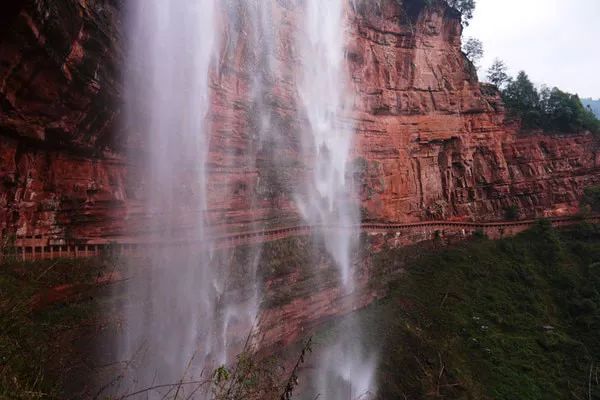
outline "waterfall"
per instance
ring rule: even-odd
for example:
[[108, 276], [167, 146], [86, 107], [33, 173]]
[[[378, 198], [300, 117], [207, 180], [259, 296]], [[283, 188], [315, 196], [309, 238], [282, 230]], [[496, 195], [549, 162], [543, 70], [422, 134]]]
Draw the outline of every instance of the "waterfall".
[[[345, 0], [305, 0], [304, 28], [298, 36], [299, 58], [302, 65], [298, 86], [298, 92], [308, 120], [306, 128], [302, 131], [305, 155], [311, 162], [312, 175], [307, 179], [307, 185], [297, 194], [297, 201], [306, 221], [317, 228], [319, 241], [321, 240], [339, 268], [341, 289], [346, 296], [344, 300], [350, 310], [354, 306], [355, 272], [351, 255], [358, 243], [360, 218], [357, 200], [352, 183], [350, 160], [353, 143], [354, 129], [349, 114], [352, 106], [353, 96], [349, 87], [347, 66], [345, 58]], [[328, 400], [337, 400], [365, 398], [372, 389], [375, 362], [360, 346], [360, 323], [351, 315], [348, 329], [344, 330], [333, 345], [320, 351], [317, 370], [313, 378], [317, 394]]]
[[353, 128], [351, 122], [343, 118], [352, 103], [352, 99], [347, 90], [347, 75], [344, 57], [344, 27], [343, 10], [344, 2], [340, 0], [323, 1], [315, 0], [307, 0], [305, 4], [305, 26], [298, 36], [298, 42], [302, 66], [298, 86], [299, 95], [307, 117], [308, 123], [302, 137], [306, 156], [310, 161], [312, 174], [307, 181], [307, 185], [299, 194], [297, 201], [304, 217], [311, 225], [332, 228], [349, 228], [336, 230], [334, 235], [321, 232], [328, 237], [324, 242], [339, 267], [343, 285], [352, 285], [350, 253], [358, 233], [353, 225], [359, 222], [357, 205], [351, 201], [352, 191], [351, 181], [346, 178], [351, 148], [353, 143]]
[[[129, 0], [128, 5], [128, 47], [125, 80], [126, 126], [129, 136], [130, 158], [138, 163], [130, 185], [142, 194], [141, 214], [147, 216], [146, 222], [132, 228], [131, 233], [162, 244], [189, 243], [181, 246], [160, 246], [148, 256], [147, 266], [131, 266], [118, 312], [125, 318], [117, 340], [118, 357], [128, 368], [116, 391], [119, 395], [158, 385], [170, 385], [182, 380], [193, 380], [219, 366], [234, 361], [235, 340], [243, 339], [256, 322], [261, 296], [257, 270], [261, 254], [260, 245], [253, 248], [242, 264], [225, 251], [217, 250], [215, 217], [208, 217], [211, 201], [220, 204], [220, 209], [234, 209], [232, 197], [223, 193], [209, 177], [209, 167], [217, 163], [225, 170], [258, 171], [260, 161], [277, 176], [290, 161], [279, 158], [274, 148], [292, 149], [299, 142], [307, 176], [290, 194], [305, 221], [316, 229], [316, 239], [322, 243], [337, 266], [346, 309], [353, 309], [356, 273], [352, 254], [358, 242], [359, 211], [349, 168], [355, 131], [349, 114], [354, 100], [349, 88], [345, 53], [345, 0], [306, 0], [298, 9], [298, 25], [291, 35], [295, 45], [280, 46], [276, 19], [284, 12], [275, 0], [243, 0], [225, 3], [217, 0]], [[342, 335], [335, 344], [319, 353], [317, 373], [312, 379], [325, 400], [347, 399], [349, 394], [360, 395], [370, 389], [374, 363], [357, 346], [361, 331], [357, 321], [351, 321], [352, 335]], [[282, 82], [296, 89], [302, 128], [296, 133], [275, 127], [277, 118], [272, 101], [274, 88]], [[252, 132], [244, 133], [231, 105], [238, 101], [250, 103], [249, 122]], [[241, 96], [236, 85], [220, 87], [224, 64], [230, 73], [247, 78], [245, 96]], [[280, 72], [281, 48], [289, 49], [299, 62]], [[241, 172], [229, 179], [248, 179], [244, 181], [220, 182], [221, 186], [246, 186], [250, 180]], [[228, 272], [240, 275], [245, 287], [231, 290]], [[211, 138], [216, 138], [222, 150], [216, 162], [209, 152]], [[243, 227], [255, 232], [265, 227], [253, 219]], [[257, 191], [248, 198], [249, 212], [258, 205]], [[211, 114], [214, 103], [220, 107], [219, 122]], [[194, 393], [192, 399], [209, 397], [208, 393]], [[162, 398], [165, 393], [159, 390], [148, 398]], [[274, 176], [275, 181], [292, 182], [288, 177]], [[238, 49], [246, 58], [238, 57]]]
[[208, 153], [210, 94], [209, 89], [211, 68], [215, 60], [218, 41], [215, 0], [128, 0], [129, 40], [125, 80], [127, 129], [143, 144], [143, 155], [138, 148], [132, 151], [129, 158], [139, 161], [140, 167], [136, 177], [146, 200], [142, 206], [149, 219], [143, 230], [150, 233], [147, 239], [168, 245], [183, 240], [201, 244], [201, 248], [167, 246], [153, 253], [146, 265], [132, 269], [122, 310], [125, 319], [122, 333], [118, 339], [119, 358], [129, 364], [121, 391], [129, 393], [157, 384], [171, 384], [190, 377], [197, 370], [224, 363], [226, 359], [226, 325], [231, 316], [229, 310], [221, 311], [217, 305], [223, 302], [225, 281], [221, 271], [213, 267], [210, 227], [206, 224], [207, 190], [206, 169]]

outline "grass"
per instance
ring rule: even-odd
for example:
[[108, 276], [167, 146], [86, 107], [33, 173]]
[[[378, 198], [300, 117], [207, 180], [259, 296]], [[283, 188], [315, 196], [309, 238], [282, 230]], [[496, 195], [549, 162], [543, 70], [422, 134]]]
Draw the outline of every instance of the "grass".
[[82, 362], [77, 356], [77, 347], [83, 326], [94, 318], [93, 286], [97, 278], [105, 268], [105, 263], [98, 260], [50, 260], [33, 262], [5, 262], [0, 265], [0, 399], [63, 399], [67, 397], [63, 390], [82, 370]]
[[[394, 285], [390, 297], [361, 313], [364, 326], [368, 326], [366, 340], [379, 347], [381, 357], [378, 372], [380, 398], [419, 399], [434, 398], [457, 399], [600, 399], [598, 380], [600, 368], [600, 230], [596, 226], [584, 225], [558, 232], [544, 222], [517, 237], [494, 241], [481, 238], [444, 251], [433, 253], [415, 261]], [[394, 259], [394, 250], [388, 250], [382, 259]]]
[[[362, 254], [373, 264], [370, 270], [374, 280], [386, 282], [394, 275], [390, 296], [359, 313], [366, 345], [377, 349], [380, 358], [377, 375], [380, 399], [600, 399], [600, 260], [600, 228], [584, 224], [565, 230], [555, 230], [543, 222], [517, 237], [494, 241], [482, 237], [448, 248], [436, 246], [396, 249], [383, 245], [378, 252]], [[0, 265], [0, 399], [66, 399], [69, 387], [85, 387], [80, 341], [97, 320], [98, 306], [93, 288], [98, 276], [107, 269], [108, 260], [55, 260], [32, 263], [11, 262]], [[258, 274], [262, 279], [287, 282], [285, 277], [298, 273], [304, 278], [306, 263], [314, 261], [308, 248], [313, 244], [308, 239], [292, 238], [263, 246]], [[321, 286], [309, 279], [296, 285], [291, 281], [282, 293], [275, 291], [265, 300], [268, 306], [287, 304], [292, 297], [309, 295]], [[340, 323], [337, 328], [326, 328], [316, 339], [316, 345], [336, 340], [339, 330], [350, 328]], [[256, 256], [250, 249], [240, 249], [223, 263], [249, 263]], [[53, 289], [66, 285], [79, 289], [65, 297], [55, 296]], [[333, 282], [328, 268], [317, 273], [321, 285]], [[376, 247], [363, 237], [361, 254]], [[317, 256], [320, 265], [329, 265], [325, 256]], [[405, 273], [393, 275], [400, 268]]]

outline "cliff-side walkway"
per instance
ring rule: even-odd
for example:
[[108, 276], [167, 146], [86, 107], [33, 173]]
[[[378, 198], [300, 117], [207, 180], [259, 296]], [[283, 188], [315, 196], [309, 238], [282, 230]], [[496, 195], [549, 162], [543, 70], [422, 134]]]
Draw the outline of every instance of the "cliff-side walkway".
[[[131, 256], [144, 255], [167, 248], [177, 248], [191, 246], [201, 249], [208, 246], [215, 249], [220, 249], [272, 241], [294, 236], [304, 236], [320, 230], [333, 231], [346, 228], [300, 225], [267, 230], [239, 232], [217, 235], [203, 242], [192, 240], [163, 241], [154, 239], [109, 238], [88, 240], [78, 239], [69, 244], [53, 244], [50, 239], [38, 237], [18, 238], [12, 250], [13, 255], [18, 259], [23, 261], [43, 259], [94, 257], [106, 254], [127, 255]], [[522, 221], [498, 222], [427, 221], [401, 224], [364, 223], [360, 225], [361, 231], [368, 234], [394, 234], [397, 245], [407, 245], [439, 237], [452, 237], [465, 238], [477, 232], [481, 232], [493, 239], [514, 235], [527, 229], [537, 222], [537, 220], [520, 220]], [[548, 219], [553, 226], [558, 227], [570, 225], [583, 221], [594, 223], [600, 222], [600, 215], [595, 215], [583, 219], [570, 217], [553, 217]]]

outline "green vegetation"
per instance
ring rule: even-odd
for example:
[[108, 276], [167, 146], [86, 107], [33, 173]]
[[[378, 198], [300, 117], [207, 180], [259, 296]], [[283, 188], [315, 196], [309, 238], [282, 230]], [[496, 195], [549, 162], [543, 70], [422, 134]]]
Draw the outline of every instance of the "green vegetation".
[[473, 18], [473, 14], [476, 5], [475, 0], [446, 0], [449, 6], [455, 9], [461, 13], [463, 22], [466, 25], [468, 25], [470, 20]]
[[[363, 322], [364, 347], [377, 346], [379, 357], [378, 383], [381, 399], [566, 399], [600, 399], [600, 337], [597, 333], [600, 328], [600, 227], [584, 224], [564, 230], [556, 230], [543, 220], [536, 227], [516, 237], [492, 242], [481, 235], [451, 248], [441, 247], [435, 242], [394, 249], [375, 238], [381, 251], [367, 254], [375, 246], [363, 235], [357, 254], [371, 259], [370, 273], [374, 285], [383, 285], [396, 273], [387, 298], [357, 315]], [[81, 341], [88, 345], [97, 317], [98, 300], [92, 300], [98, 276], [107, 270], [108, 260], [50, 260], [36, 263], [6, 262], [0, 267], [0, 399], [66, 399], [65, 391], [83, 386]], [[267, 281], [277, 281], [290, 292], [273, 292], [265, 301], [264, 307], [286, 304], [293, 298], [305, 296], [335, 284], [337, 274], [322, 249], [307, 251], [313, 244], [309, 238], [289, 238], [264, 245], [257, 273]], [[219, 367], [208, 380], [215, 398], [244, 398], [229, 395], [242, 393], [250, 398], [278, 398], [296, 374], [286, 375], [277, 359], [258, 359], [246, 349], [232, 368]], [[336, 340], [340, 329], [351, 329], [352, 325], [342, 323], [326, 328], [316, 339], [316, 353], [321, 344]], [[256, 255], [250, 248], [241, 248], [223, 262], [238, 265], [251, 262]], [[584, 203], [600, 208], [600, 188], [587, 189]], [[321, 266], [317, 272], [302, 268], [309, 264]], [[55, 290], [67, 285], [75, 291]]]
[[502, 88], [504, 84], [510, 81], [510, 77], [507, 73], [507, 68], [503, 61], [497, 58], [496, 58], [491, 66], [487, 71], [487, 77], [490, 82], [495, 85], [499, 88]]
[[478, 39], [471, 37], [466, 40], [463, 45], [462, 48], [463, 51], [468, 60], [477, 68], [480, 61], [484, 53], [483, 46], [482, 42]]
[[552, 88], [544, 87], [538, 90], [524, 71], [519, 72], [515, 80], [507, 75], [507, 66], [497, 58], [487, 72], [488, 80], [502, 90], [502, 97], [510, 115], [521, 119], [523, 128], [528, 129], [541, 129], [547, 132], [576, 133], [587, 131], [594, 133], [600, 133], [600, 122], [589, 108], [585, 107], [578, 96], [562, 91], [556, 87]]
[[[462, 22], [466, 27], [472, 19], [473, 15], [476, 5], [475, 0], [444, 0], [450, 7], [459, 12], [462, 18]], [[435, 3], [435, 0], [424, 0], [426, 5], [430, 6]]]
[[63, 389], [77, 380], [77, 374], [83, 370], [83, 361], [75, 354], [81, 354], [76, 350], [78, 340], [82, 340], [84, 325], [94, 317], [94, 304], [92, 299], [94, 283], [104, 267], [103, 262], [90, 260], [48, 260], [28, 263], [9, 261], [0, 264], [0, 399], [67, 399]]
[[[540, 222], [536, 227], [516, 237], [493, 241], [482, 238], [422, 257], [414, 262], [393, 286], [392, 293], [387, 299], [363, 312], [361, 316], [372, 344], [380, 345], [379, 398], [420, 399], [432, 398], [513, 400], [518, 399], [600, 399], [600, 387], [596, 378], [600, 373], [600, 231], [597, 226], [583, 225], [564, 231], [553, 230], [547, 222]], [[383, 259], [394, 260], [397, 250], [386, 249]]]
[[543, 119], [541, 125], [544, 130], [558, 130], [564, 132], [576, 132], [584, 130], [596, 133], [600, 133], [600, 122], [591, 111], [585, 108], [577, 95], [564, 92], [555, 87], [554, 89], [543, 88], [540, 92], [540, 104]]
[[[460, 16], [463, 26], [468, 26], [473, 17], [476, 5], [474, 0], [412, 0], [408, 1], [404, 0], [394, 0], [403, 12], [403, 17], [408, 18], [404, 22], [416, 23], [417, 19], [424, 7], [438, 7], [445, 3], [456, 12], [456, 16]], [[386, 0], [353, 0], [351, 3], [352, 6], [359, 14], [364, 15], [367, 13], [379, 13], [385, 8]]]
[[524, 71], [521, 71], [515, 80], [509, 82], [502, 94], [505, 104], [511, 113], [521, 119], [524, 127], [529, 128], [539, 128], [541, 124], [542, 112], [540, 102], [539, 93]]

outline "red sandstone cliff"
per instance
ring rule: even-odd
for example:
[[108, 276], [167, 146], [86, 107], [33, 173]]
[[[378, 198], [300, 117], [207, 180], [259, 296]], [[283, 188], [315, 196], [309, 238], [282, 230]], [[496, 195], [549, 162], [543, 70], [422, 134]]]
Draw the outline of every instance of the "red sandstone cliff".
[[118, 1], [11, 1], [0, 4], [0, 192], [0, 222], [3, 232], [16, 229], [18, 235], [47, 235], [65, 237], [111, 233], [107, 228], [124, 215], [126, 198], [123, 168], [111, 148], [119, 110], [119, 78], [118, 67], [120, 62]]
[[398, 9], [393, 2], [382, 2], [386, 4], [379, 13], [368, 12], [356, 16], [351, 56], [353, 76], [361, 95], [359, 103], [359, 153], [366, 159], [362, 195], [366, 217], [397, 220], [431, 218], [503, 219], [505, 206], [517, 205], [525, 217], [564, 213], [577, 206], [578, 199], [584, 186], [598, 181], [596, 145], [590, 135], [557, 137], [519, 134], [516, 125], [505, 123], [504, 107], [495, 88], [478, 83], [474, 71], [460, 51], [461, 26], [456, 14], [444, 7], [423, 10], [409, 23], [398, 23]]
[[[494, 88], [479, 84], [472, 68], [460, 51], [461, 26], [458, 14], [440, 4], [425, 8], [419, 0], [354, 1], [355, 7], [348, 6], [349, 26], [347, 57], [356, 98], [353, 119], [357, 130], [354, 175], [359, 185], [364, 219], [399, 221], [449, 218], [486, 220], [503, 218], [505, 206], [518, 205], [523, 216], [557, 215], [575, 208], [584, 186], [600, 182], [596, 141], [589, 135], [549, 136], [519, 133], [516, 124], [505, 123], [504, 107]], [[123, 62], [122, 2], [115, 0], [36, 0], [15, 5], [1, 4], [0, 69], [0, 225], [4, 231], [16, 230], [18, 235], [69, 238], [121, 235], [127, 225], [143, 233], [147, 218], [140, 205], [144, 197], [144, 184], [135, 178], [136, 153], [143, 151], [144, 132], [119, 122], [122, 89], [120, 79]], [[253, 27], [242, 4], [223, 6], [226, 17], [235, 14], [240, 18], [224, 18], [219, 69], [211, 78], [213, 105], [210, 115], [211, 137], [209, 174], [210, 216], [215, 222], [243, 225], [250, 221], [269, 226], [293, 223], [297, 219], [290, 191], [306, 166], [298, 156], [298, 133], [306, 123], [296, 99], [294, 67], [298, 64], [291, 33], [298, 25], [299, 5], [292, 1], [273, 2], [273, 25], [277, 30], [278, 44], [266, 54], [258, 43], [259, 32]], [[267, 111], [268, 123], [257, 118], [258, 110]]]

